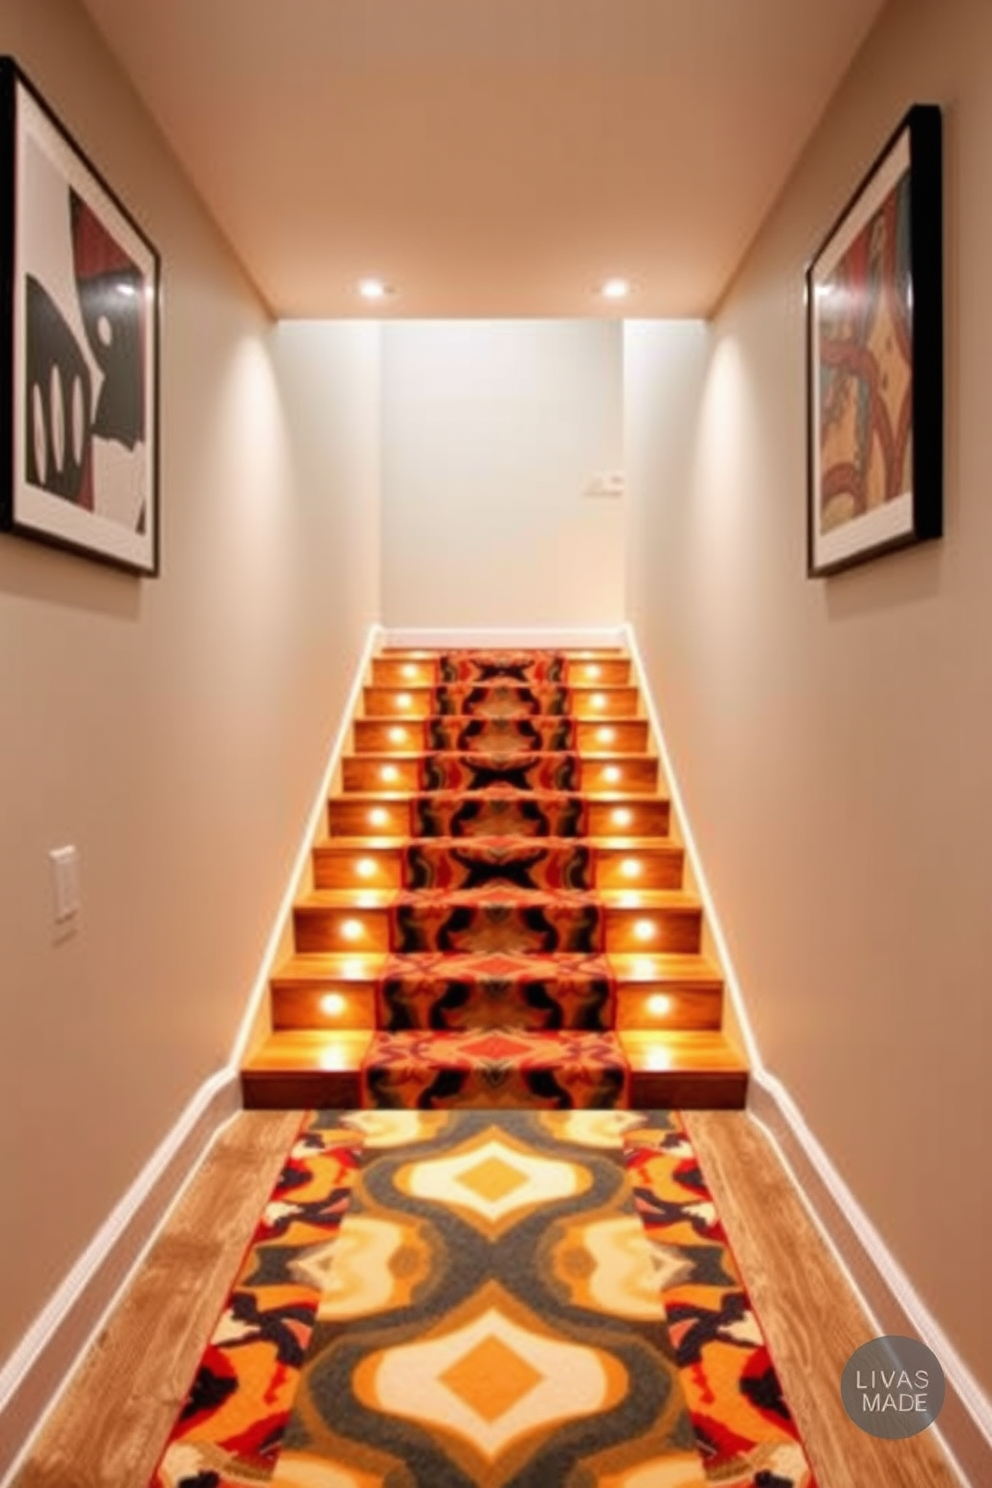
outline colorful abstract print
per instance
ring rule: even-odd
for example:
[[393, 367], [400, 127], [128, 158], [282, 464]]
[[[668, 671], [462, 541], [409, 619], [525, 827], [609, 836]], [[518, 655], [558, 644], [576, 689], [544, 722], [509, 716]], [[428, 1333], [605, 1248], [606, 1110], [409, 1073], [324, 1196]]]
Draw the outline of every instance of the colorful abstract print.
[[811, 1488], [812, 1476], [690, 1146], [676, 1117], [625, 1112], [366, 1112], [316, 1114], [293, 1151], [153, 1479], [153, 1488], [548, 1488]]
[[912, 298], [910, 241], [910, 180], [907, 172], [844, 253], [825, 282], [816, 286], [820, 428], [820, 530], [824, 534], [912, 490]]

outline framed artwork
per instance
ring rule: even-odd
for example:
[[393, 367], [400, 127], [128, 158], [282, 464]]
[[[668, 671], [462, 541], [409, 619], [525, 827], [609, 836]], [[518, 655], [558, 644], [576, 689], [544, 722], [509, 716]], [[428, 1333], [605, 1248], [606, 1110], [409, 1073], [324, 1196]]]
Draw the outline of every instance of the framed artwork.
[[809, 264], [806, 277], [808, 420], [808, 571], [811, 576], [827, 575], [885, 552], [942, 535], [943, 412], [941, 114], [937, 105], [914, 105], [902, 121]]
[[141, 574], [157, 574], [159, 563], [158, 451], [159, 255], [141, 229], [10, 58], [0, 58], [0, 528], [76, 551]]

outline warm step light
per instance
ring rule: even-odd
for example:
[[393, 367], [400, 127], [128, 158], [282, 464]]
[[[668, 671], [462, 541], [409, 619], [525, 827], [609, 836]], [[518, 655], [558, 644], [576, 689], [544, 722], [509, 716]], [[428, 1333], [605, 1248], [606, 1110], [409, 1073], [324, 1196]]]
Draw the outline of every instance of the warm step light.
[[385, 783], [393, 783], [399, 778], [399, 769], [394, 765], [388, 764], [381, 767], [380, 772], [380, 779]]
[[361, 921], [354, 919], [348, 919], [341, 924], [340, 931], [341, 937], [350, 942], [355, 942], [361, 939], [364, 935], [364, 927]]
[[617, 735], [615, 729], [611, 727], [600, 727], [597, 731], [597, 741], [604, 744], [613, 744], [616, 740]]
[[632, 858], [627, 858], [622, 861], [620, 870], [623, 877], [630, 879], [635, 879], [641, 876], [643, 869], [643, 865], [639, 860]]
[[392, 295], [393, 288], [380, 278], [374, 277], [364, 277], [358, 283], [358, 292], [363, 299], [370, 301], [381, 301]]
[[611, 820], [614, 825], [623, 828], [631, 826], [633, 819], [633, 813], [629, 808], [621, 807], [614, 809], [611, 813]]
[[602, 772], [603, 781], [609, 784], [616, 784], [622, 779], [622, 770], [617, 765], [611, 765], [604, 768]]
[[412, 705], [413, 700], [409, 693], [404, 692], [396, 695], [395, 700], [396, 706], [402, 710], [408, 710]]
[[388, 734], [389, 741], [394, 744], [401, 744], [407, 741], [408, 735], [407, 729], [401, 726], [390, 727]]
[[590, 664], [585, 667], [586, 676], [591, 679], [599, 678], [601, 674], [601, 667], [597, 664]]
[[605, 709], [607, 702], [606, 696], [602, 693], [594, 693], [591, 697], [590, 701], [593, 708], [600, 710]]
[[366, 857], [359, 860], [355, 866], [355, 871], [357, 876], [366, 880], [375, 876], [377, 869], [377, 865], [374, 859]]
[[401, 669], [401, 675], [408, 680], [414, 680], [418, 675], [418, 668], [410, 663], [406, 663]]
[[656, 993], [649, 995], [646, 1001], [646, 1009], [651, 1016], [661, 1019], [665, 1019], [672, 1010], [674, 1000], [667, 994]]
[[385, 826], [389, 820], [389, 813], [385, 808], [379, 807], [375, 807], [370, 810], [368, 814], [368, 820], [370, 824], [375, 827]]
[[319, 1003], [320, 1011], [327, 1016], [333, 1018], [340, 1017], [347, 1009], [347, 998], [339, 990], [326, 993], [322, 996]]
[[657, 927], [654, 921], [647, 919], [641, 919], [635, 922], [633, 929], [634, 938], [643, 943], [653, 940], [657, 934]]

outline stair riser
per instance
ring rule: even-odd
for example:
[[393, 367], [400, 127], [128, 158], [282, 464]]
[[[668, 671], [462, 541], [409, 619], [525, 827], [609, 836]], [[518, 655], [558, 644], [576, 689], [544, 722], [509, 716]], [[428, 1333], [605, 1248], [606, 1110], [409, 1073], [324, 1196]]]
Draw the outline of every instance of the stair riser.
[[[497, 731], [479, 732], [480, 720], [449, 718], [441, 720], [420, 719], [393, 724], [373, 717], [354, 721], [355, 749], [357, 753], [421, 753], [430, 748], [484, 752], [490, 749], [503, 750], [508, 747], [508, 738]], [[581, 753], [600, 753], [637, 754], [646, 751], [648, 742], [648, 723], [642, 719], [622, 719], [606, 725], [566, 718], [533, 720], [532, 729], [512, 738], [512, 747], [518, 749], [576, 749]]]
[[[406, 954], [429, 950], [474, 952], [525, 951], [536, 954], [563, 952], [599, 953], [637, 951], [692, 953], [699, 951], [701, 915], [694, 906], [644, 909], [563, 904], [527, 920], [515, 907], [503, 916], [483, 913], [468, 917], [445, 905], [407, 905], [397, 909], [345, 909], [298, 905], [295, 914], [296, 947], [299, 952], [394, 952]], [[651, 926], [650, 936], [639, 935], [640, 926]]]
[[465, 796], [454, 801], [446, 798], [394, 799], [357, 795], [332, 798], [327, 809], [331, 836], [419, 837], [501, 835], [505, 832], [525, 836], [609, 837], [618, 840], [668, 835], [669, 802], [662, 798], [638, 798], [630, 800], [563, 802], [541, 822], [533, 819], [534, 802], [525, 796], [511, 808], [503, 822], [490, 811], [488, 820], [478, 814], [482, 809]]
[[[471, 839], [459, 839], [460, 862], [452, 862], [448, 848], [424, 838], [413, 846], [357, 849], [322, 845], [314, 851], [314, 883], [318, 889], [413, 889], [443, 887], [456, 889], [481, 886], [478, 873], [473, 880], [471, 863], [493, 864], [491, 855], [471, 852]], [[682, 885], [683, 851], [675, 844], [626, 852], [615, 848], [590, 851], [578, 843], [544, 849], [543, 857], [519, 886], [538, 889], [568, 885], [578, 890], [676, 889]], [[487, 881], [512, 883], [512, 867], [502, 878], [491, 866], [486, 869]], [[522, 855], [527, 858], [541, 850], [540, 840], [535, 839], [533, 847]]]
[[718, 987], [708, 989], [680, 988], [665, 984], [634, 986], [620, 983], [617, 990], [617, 1028], [622, 1029], [655, 1029], [667, 1031], [715, 1030], [720, 1028], [722, 1017], [722, 990]]
[[[296, 1109], [355, 1109], [361, 1104], [361, 1081], [358, 1071], [336, 1072], [311, 1071], [268, 1073], [246, 1070], [241, 1075], [245, 1109], [291, 1110]], [[629, 1078], [628, 1102], [633, 1109], [647, 1110], [744, 1109], [747, 1095], [747, 1074], [743, 1072], [695, 1073], [663, 1072], [646, 1075], [635, 1072]]]
[[277, 1029], [373, 1029], [375, 1025], [375, 984], [331, 986], [315, 988], [272, 988], [273, 1027]]
[[[434, 659], [410, 657], [405, 658], [380, 656], [373, 659], [371, 681], [373, 686], [388, 687], [401, 687], [435, 685], [443, 680], [440, 663]], [[586, 660], [572, 659], [565, 657], [560, 669], [562, 680], [573, 685], [624, 685], [629, 683], [631, 665], [629, 659], [599, 657]]]
[[658, 771], [657, 759], [619, 756], [606, 761], [581, 759], [575, 754], [534, 752], [515, 756], [511, 762], [504, 759], [490, 764], [485, 753], [435, 755], [431, 757], [390, 757], [383, 759], [349, 756], [342, 761], [342, 784], [345, 792], [483, 790], [502, 785], [523, 790], [606, 792], [613, 794], [650, 793], [657, 789]]
[[[274, 984], [272, 990], [273, 1024], [276, 1029], [372, 1029], [375, 1025], [377, 977], [360, 983], [329, 980], [316, 986]], [[660, 1029], [674, 1031], [718, 1029], [721, 1025], [722, 990], [718, 984], [705, 988], [688, 988], [669, 983], [638, 984], [619, 981], [616, 985], [617, 1028], [626, 1029]], [[429, 1011], [410, 1014], [410, 1020], [402, 1026], [440, 1026]], [[563, 1027], [598, 1026], [580, 1013], [564, 1018]], [[537, 1017], [517, 1024], [505, 1012], [501, 1022], [509, 1026], [540, 1027]], [[577, 1002], [599, 1002], [598, 997], [586, 998], [579, 994], [572, 999]], [[491, 1022], [495, 1015], [490, 999], [487, 1012]], [[445, 986], [441, 984], [437, 996], [444, 996]], [[417, 1003], [427, 1004], [428, 998], [417, 998]]]
[[537, 686], [502, 689], [469, 686], [402, 689], [368, 686], [362, 691], [365, 718], [402, 719], [423, 719], [434, 714], [485, 717], [568, 716], [588, 720], [636, 717], [639, 705], [638, 689], [632, 687], [574, 688]]

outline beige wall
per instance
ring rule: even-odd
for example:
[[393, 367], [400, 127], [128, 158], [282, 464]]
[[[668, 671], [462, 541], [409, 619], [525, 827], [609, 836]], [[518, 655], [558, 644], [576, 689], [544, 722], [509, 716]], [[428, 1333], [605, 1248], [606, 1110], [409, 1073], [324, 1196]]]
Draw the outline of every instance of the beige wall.
[[414, 321], [387, 325], [383, 331], [383, 607], [385, 623], [396, 626], [591, 626], [617, 624], [623, 620], [623, 499], [585, 496], [583, 491], [595, 473], [619, 469], [622, 456], [622, 334], [617, 321]]
[[[108, 176], [163, 253], [165, 309], [162, 346], [162, 577], [143, 581], [8, 535], [0, 538], [0, 1237], [0, 1361], [9, 1352], [204, 1080], [227, 1061], [370, 622], [377, 614], [378, 332], [367, 325], [273, 327], [93, 32], [71, 0], [5, 0], [0, 11], [0, 49], [13, 54]], [[47, 852], [68, 842], [80, 849], [83, 909], [76, 933], [59, 939], [53, 930]]]
[[[992, 1347], [983, 1290], [990, 1214], [992, 924], [988, 843], [992, 812], [992, 529], [989, 360], [992, 339], [992, 9], [987, 0], [899, 0], [887, 7], [701, 345], [688, 330], [680, 348], [664, 326], [632, 326], [628, 338], [628, 428], [633, 510], [632, 603], [679, 774], [766, 1064], [786, 1084], [839, 1171], [978, 1379], [992, 1386]], [[935, 100], [945, 109], [947, 454], [946, 538], [821, 582], [805, 578], [804, 263], [908, 104]], [[686, 418], [657, 413], [679, 355], [699, 395]]]

